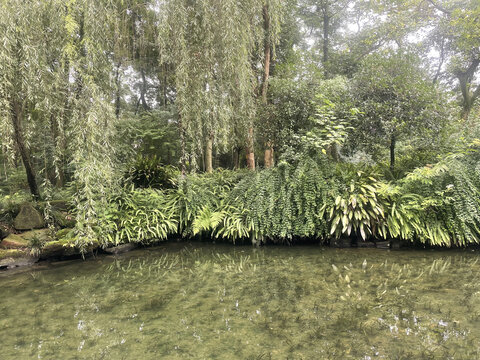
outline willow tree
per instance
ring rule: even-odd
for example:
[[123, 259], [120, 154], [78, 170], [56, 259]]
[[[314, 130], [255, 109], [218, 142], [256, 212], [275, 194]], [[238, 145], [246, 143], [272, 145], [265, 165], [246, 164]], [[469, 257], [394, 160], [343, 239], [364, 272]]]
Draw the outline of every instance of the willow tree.
[[[37, 159], [43, 153], [44, 159], [36, 162], [43, 165], [45, 171], [55, 163], [58, 171], [58, 157], [53, 155], [57, 146], [61, 127], [62, 108], [65, 96], [65, 89], [61, 84], [69, 80], [63, 74], [61, 63], [62, 45], [65, 39], [62, 20], [62, 7], [60, 1], [39, 2], [35, 1], [20, 2], [13, 0], [0, 3], [0, 30], [2, 34], [0, 57], [0, 121], [2, 125], [2, 142], [12, 142], [10, 149], [18, 152], [22, 160], [30, 190], [34, 198], [39, 198], [40, 194], [34, 159], [32, 155], [32, 147], [36, 146]], [[34, 138], [29, 134], [36, 134]]]
[[64, 46], [65, 66], [69, 68], [71, 87], [69, 94], [69, 106], [72, 110], [70, 130], [74, 135], [71, 142], [72, 150], [71, 163], [74, 170], [74, 179], [76, 187], [76, 194], [74, 198], [77, 210], [76, 223], [76, 232], [80, 240], [79, 245], [84, 246], [97, 238], [94, 228], [108, 194], [117, 184], [115, 149], [113, 141], [115, 135], [114, 128], [116, 118], [113, 106], [115, 97], [114, 74], [113, 70], [115, 57], [114, 50], [119, 48], [115, 43], [118, 9], [115, 1], [96, 2], [87, 0], [72, 0], [67, 2], [64, 19], [68, 37]]
[[[262, 48], [265, 40], [264, 29], [264, 11], [265, 3], [257, 0], [238, 1], [232, 0], [219, 1], [211, 0], [190, 1], [186, 0], [167, 0], [159, 9], [161, 30], [159, 37], [161, 63], [173, 64], [175, 73], [176, 101], [179, 117], [180, 133], [193, 140], [193, 148], [189, 151], [203, 153], [204, 145], [206, 149], [206, 171], [212, 171], [212, 149], [214, 144], [224, 149], [238, 133], [240, 128], [247, 135], [244, 140], [246, 144], [249, 167], [254, 168], [253, 151], [253, 119], [255, 115], [255, 91], [256, 87], [255, 72], [251, 62], [257, 50]], [[187, 155], [185, 150], [181, 160], [184, 164]]]

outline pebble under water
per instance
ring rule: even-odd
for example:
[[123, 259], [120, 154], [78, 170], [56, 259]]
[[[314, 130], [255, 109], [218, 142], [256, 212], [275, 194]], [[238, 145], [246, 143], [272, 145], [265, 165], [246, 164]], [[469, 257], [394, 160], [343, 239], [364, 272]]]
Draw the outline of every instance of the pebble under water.
[[55, 263], [41, 263], [32, 268], [0, 273], [0, 359], [331, 359], [480, 359], [480, 290], [478, 253], [469, 250], [429, 251], [391, 251], [372, 249], [336, 249], [314, 246], [252, 248], [243, 246], [167, 243], [158, 247], [134, 251], [123, 255]]

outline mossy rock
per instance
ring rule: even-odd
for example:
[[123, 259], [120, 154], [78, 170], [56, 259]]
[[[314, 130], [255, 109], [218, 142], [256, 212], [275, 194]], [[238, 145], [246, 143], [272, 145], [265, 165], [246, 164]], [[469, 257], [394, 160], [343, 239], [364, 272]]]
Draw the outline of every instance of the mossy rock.
[[10, 234], [10, 235], [3, 239], [0, 244], [0, 248], [3, 249], [16, 249], [25, 248], [29, 246], [29, 240], [26, 239], [19, 235], [15, 234]]
[[54, 240], [52, 236], [52, 233], [50, 229], [44, 228], [46, 229], [38, 229], [25, 232], [22, 233], [18, 235], [26, 240], [31, 241], [35, 239], [38, 239], [39, 241], [46, 242]]
[[44, 220], [40, 213], [30, 204], [25, 204], [21, 206], [19, 214], [15, 217], [14, 222], [14, 228], [18, 230], [27, 230], [43, 228], [45, 224]]
[[[42, 248], [40, 254], [40, 258], [43, 259], [73, 256], [82, 254], [79, 248], [75, 246], [76, 238], [72, 238], [64, 237], [63, 239], [46, 242]], [[98, 242], [94, 242], [94, 243], [87, 246], [85, 250], [86, 253], [91, 252], [98, 248], [100, 244]]]
[[71, 228], [63, 228], [65, 229], [61, 229], [56, 232], [55, 237], [58, 241], [59, 240], [70, 237], [71, 234], [72, 236], [72, 233], [70, 233], [74, 230]]
[[52, 200], [51, 199], [50, 204], [54, 210], [61, 211], [67, 211], [69, 207], [68, 202], [67, 200]]
[[75, 247], [73, 242], [69, 242], [68, 240], [56, 240], [50, 241], [45, 243], [41, 250], [40, 254], [40, 258], [45, 259], [49, 258], [58, 257], [70, 256], [78, 254], [79, 252]]
[[15, 249], [0, 249], [0, 261], [9, 258], [17, 258], [26, 256], [26, 252], [21, 250]]

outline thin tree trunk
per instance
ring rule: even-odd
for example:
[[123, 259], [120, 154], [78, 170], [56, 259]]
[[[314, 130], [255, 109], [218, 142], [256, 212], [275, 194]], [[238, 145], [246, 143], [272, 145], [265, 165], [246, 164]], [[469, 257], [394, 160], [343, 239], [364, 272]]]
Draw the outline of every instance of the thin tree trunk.
[[324, 77], [327, 79], [329, 75], [328, 68], [327, 64], [329, 59], [329, 33], [330, 19], [328, 11], [328, 10], [327, 6], [323, 11], [323, 57], [322, 61], [324, 69]]
[[149, 111], [151, 109], [150, 108], [146, 101], [145, 95], [147, 91], [147, 83], [144, 69], [142, 67], [141, 71], [142, 83], [140, 94], [140, 99], [142, 106], [145, 111]]
[[167, 66], [165, 63], [164, 67], [163, 72], [164, 70], [163, 81], [163, 85], [162, 83], [163, 91], [163, 105], [165, 109], [167, 106]]
[[30, 191], [34, 198], [38, 200], [40, 197], [33, 168], [28, 150], [25, 145], [23, 134], [22, 126], [23, 116], [23, 110], [21, 106], [15, 101], [14, 101], [12, 105], [12, 123], [14, 130], [14, 135], [16, 144], [20, 153], [25, 170]]
[[121, 88], [120, 79], [120, 70], [121, 62], [118, 62], [117, 64], [115, 76], [116, 93], [115, 102], [115, 114], [117, 119], [119, 119], [120, 115], [120, 102], [121, 98], [120, 93]]
[[255, 170], [255, 166], [254, 145], [254, 140], [253, 127], [249, 127], [248, 131], [248, 135], [246, 151], [247, 168], [251, 170]]
[[394, 170], [395, 164], [395, 155], [396, 137], [394, 132], [391, 136], [390, 143], [390, 169], [393, 173]]
[[233, 162], [233, 168], [236, 170], [240, 168], [240, 154], [241, 148], [236, 146], [236, 147], [233, 148], [233, 154], [232, 152]]
[[261, 93], [262, 101], [265, 105], [267, 102], [267, 97], [268, 83], [270, 71], [271, 52], [270, 31], [270, 19], [269, 14], [268, 5], [264, 5], [263, 8], [264, 30], [265, 35], [264, 44], [264, 67]]
[[[270, 25], [270, 19], [268, 5], [264, 5], [263, 8], [264, 32], [265, 32], [264, 47], [264, 68], [262, 85], [261, 94], [262, 102], [265, 106], [268, 101], [267, 95], [268, 89], [268, 85], [270, 73], [271, 56]], [[269, 138], [265, 145], [264, 160], [265, 168], [269, 168], [273, 166], [273, 143]]]
[[435, 84], [437, 83], [441, 73], [442, 68], [445, 58], [445, 38], [442, 38], [440, 56], [439, 62], [433, 81], [434, 85]]
[[184, 130], [182, 119], [180, 113], [178, 123], [180, 135], [180, 147], [181, 147], [180, 151], [181, 151], [180, 158], [180, 162], [181, 174], [183, 178], [186, 174], [186, 155], [185, 134], [185, 128]]
[[205, 159], [206, 165], [206, 172], [209, 173], [213, 172], [213, 163], [212, 159], [213, 149], [213, 134], [210, 134], [207, 140], [206, 151]]

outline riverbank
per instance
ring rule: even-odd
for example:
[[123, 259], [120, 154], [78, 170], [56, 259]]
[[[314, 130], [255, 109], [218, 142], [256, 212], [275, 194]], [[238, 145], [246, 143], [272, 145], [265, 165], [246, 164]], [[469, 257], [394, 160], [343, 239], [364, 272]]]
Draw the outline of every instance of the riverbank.
[[[76, 245], [76, 240], [73, 234], [74, 228], [67, 228], [56, 231], [46, 228], [10, 234], [0, 241], [0, 272], [25, 267], [44, 262], [63, 262], [72, 260], [111, 255], [119, 255], [136, 249], [155, 248], [165, 244], [178, 243], [185, 244], [192, 243], [192, 238], [184, 239], [177, 237], [172, 237], [168, 239], [147, 244], [133, 243], [126, 243], [115, 246], [104, 247], [96, 241], [83, 250]], [[413, 250], [437, 249], [448, 250], [444, 248], [427, 246], [423, 244], [414, 244], [404, 241], [395, 240], [383, 241], [364, 241], [353, 238], [343, 238], [326, 241], [319, 239], [304, 239], [296, 241], [291, 245], [271, 243], [267, 242], [261, 246], [284, 246], [289, 248], [315, 245], [323, 248], [352, 249], [372, 249], [380, 251]], [[193, 240], [193, 244], [223, 244], [233, 248], [247, 246], [251, 247], [252, 243], [237, 243], [236, 245], [223, 242], [220, 243], [214, 239], [202, 239], [198, 237]], [[477, 246], [471, 246], [463, 249], [477, 250]]]

